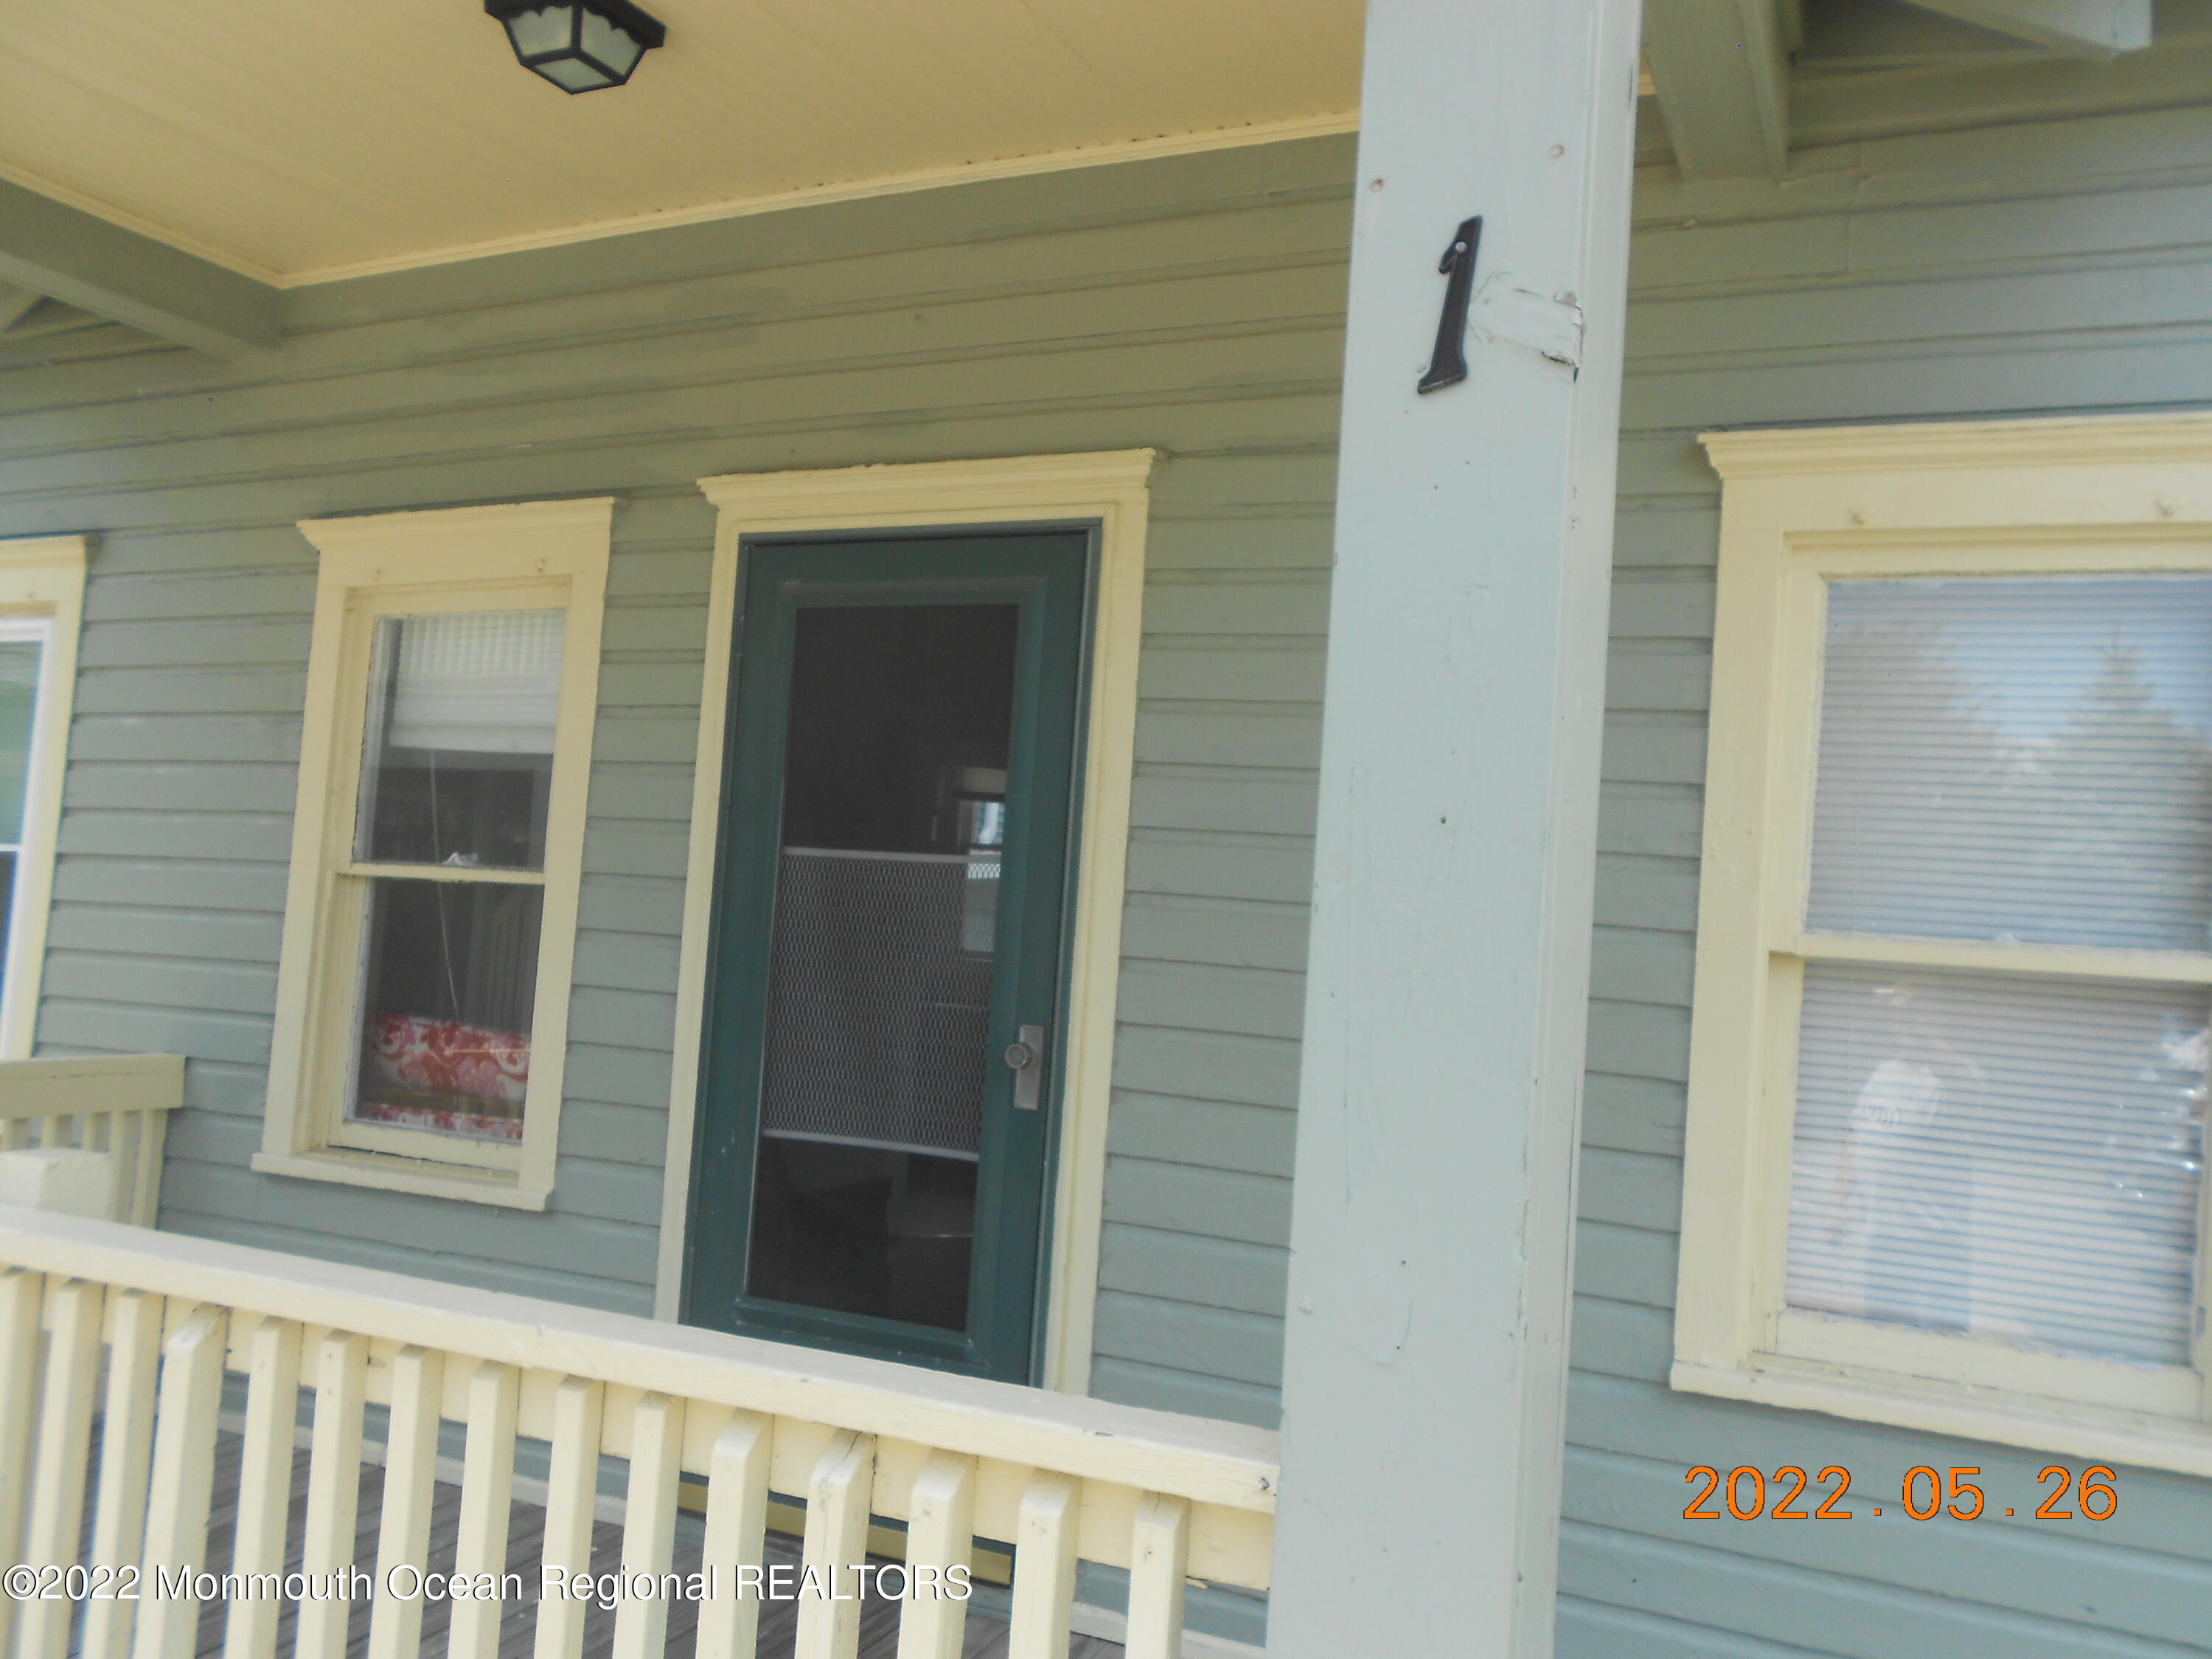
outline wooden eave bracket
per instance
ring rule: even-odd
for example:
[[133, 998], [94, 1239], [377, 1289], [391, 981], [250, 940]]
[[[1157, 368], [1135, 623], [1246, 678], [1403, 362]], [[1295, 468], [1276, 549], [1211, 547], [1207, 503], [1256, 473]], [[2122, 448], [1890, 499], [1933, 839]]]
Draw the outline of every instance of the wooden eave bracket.
[[225, 357], [276, 348], [281, 343], [281, 295], [276, 288], [15, 183], [0, 180], [0, 297], [16, 289], [48, 297], [193, 348]]
[[0, 334], [6, 333], [41, 302], [44, 296], [34, 289], [0, 283]]
[[[1689, 179], [1780, 174], [1786, 167], [1792, 116], [1790, 53], [1803, 43], [1802, 0], [1644, 0], [1644, 59], [1678, 166]], [[1919, 9], [2081, 60], [2102, 62], [2145, 49], [2154, 43], [2154, 0], [1909, 0]]]
[[1780, 173], [1786, 162], [1789, 129], [1790, 43], [1798, 24], [1795, 8], [1775, 0], [1645, 0], [1643, 27], [1644, 54], [1669, 139], [1682, 173], [1694, 179]]
[[2148, 48], [2153, 42], [2154, 0], [1908, 0], [1921, 9], [2070, 54], [2105, 58]]

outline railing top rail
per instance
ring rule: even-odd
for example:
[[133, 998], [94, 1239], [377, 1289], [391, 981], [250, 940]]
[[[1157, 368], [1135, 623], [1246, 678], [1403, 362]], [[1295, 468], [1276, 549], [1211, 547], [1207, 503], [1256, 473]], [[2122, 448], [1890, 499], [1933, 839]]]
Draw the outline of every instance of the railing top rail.
[[81, 1278], [512, 1364], [814, 1422], [1250, 1511], [1272, 1513], [1278, 1484], [1277, 1436], [1264, 1431], [775, 1343], [165, 1232], [155, 1244], [143, 1230], [0, 1205], [0, 1265]]
[[0, 1060], [0, 1121], [91, 1112], [171, 1110], [181, 1105], [185, 1061], [176, 1055], [121, 1055]]

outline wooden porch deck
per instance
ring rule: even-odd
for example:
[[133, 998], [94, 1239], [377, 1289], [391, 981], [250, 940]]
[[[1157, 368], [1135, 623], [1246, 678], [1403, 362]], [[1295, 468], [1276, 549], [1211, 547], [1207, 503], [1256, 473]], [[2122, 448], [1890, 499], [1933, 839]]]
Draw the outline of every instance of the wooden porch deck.
[[[544, 1510], [518, 1492], [510, 1511], [507, 1571], [522, 1574], [526, 1599], [506, 1607], [501, 1623], [500, 1659], [531, 1659], [543, 1548]], [[241, 1441], [228, 1431], [218, 1437], [205, 1571], [221, 1574], [230, 1561], [237, 1513]], [[380, 1465], [363, 1464], [356, 1538], [356, 1564], [374, 1575], [384, 1479]], [[461, 1497], [459, 1483], [441, 1480], [436, 1489], [428, 1568], [443, 1572], [453, 1565]], [[899, 1619], [898, 1603], [870, 1595], [861, 1613], [858, 1659], [894, 1659]], [[790, 1659], [794, 1644], [798, 1604], [788, 1601], [764, 1603], [759, 1626], [759, 1659]], [[974, 1607], [968, 1620], [963, 1659], [1005, 1659], [1008, 1648], [1007, 1625]], [[300, 1570], [309, 1471], [309, 1452], [302, 1446], [294, 1453], [287, 1567]], [[671, 1603], [665, 1652], [672, 1659], [690, 1659], [696, 1646], [696, 1605], [681, 1601]], [[595, 1576], [619, 1570], [623, 1528], [604, 1518], [594, 1526], [591, 1572]], [[678, 1516], [673, 1568], [688, 1576], [701, 1565], [702, 1530], [699, 1516]], [[214, 1601], [202, 1613], [195, 1659], [218, 1659], [222, 1651], [228, 1606]], [[615, 1613], [594, 1605], [586, 1615], [584, 1659], [610, 1659]], [[423, 1654], [444, 1654], [450, 1603], [424, 1602]], [[348, 1659], [365, 1659], [370, 1601], [356, 1602], [349, 1620]], [[1121, 1644], [1081, 1635], [1073, 1638], [1069, 1659], [1122, 1659]], [[797, 1540], [771, 1531], [767, 1540], [768, 1560], [788, 1562], [796, 1574], [799, 1556]], [[277, 1652], [292, 1651], [297, 1607], [288, 1603], [279, 1616]]]

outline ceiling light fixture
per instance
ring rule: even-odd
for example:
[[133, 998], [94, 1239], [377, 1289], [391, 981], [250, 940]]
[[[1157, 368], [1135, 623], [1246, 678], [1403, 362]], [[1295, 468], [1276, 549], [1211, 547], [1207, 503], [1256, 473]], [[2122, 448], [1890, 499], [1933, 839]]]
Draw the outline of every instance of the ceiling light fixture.
[[520, 64], [571, 94], [625, 84], [645, 52], [665, 43], [665, 26], [627, 0], [485, 0], [485, 12], [503, 24]]

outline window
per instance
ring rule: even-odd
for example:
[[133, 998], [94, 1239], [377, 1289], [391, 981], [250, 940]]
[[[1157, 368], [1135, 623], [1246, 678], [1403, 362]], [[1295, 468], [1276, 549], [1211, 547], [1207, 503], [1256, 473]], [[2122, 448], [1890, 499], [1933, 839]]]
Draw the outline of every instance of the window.
[[265, 1142], [255, 1168], [538, 1208], [551, 1188], [611, 505], [600, 500], [312, 521], [301, 527], [322, 554]]
[[0, 1057], [25, 1057], [32, 1052], [46, 943], [84, 583], [85, 550], [82, 538], [72, 537], [0, 542]]
[[2212, 1472], [2212, 1401], [2208, 1401], [2206, 1104], [2212, 976], [2212, 420], [2194, 416], [1711, 434], [1705, 441], [1725, 480], [1692, 1056], [1675, 1386], [2118, 1460]]

